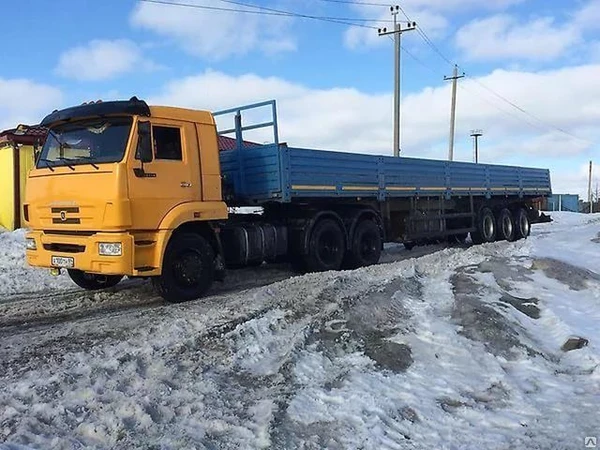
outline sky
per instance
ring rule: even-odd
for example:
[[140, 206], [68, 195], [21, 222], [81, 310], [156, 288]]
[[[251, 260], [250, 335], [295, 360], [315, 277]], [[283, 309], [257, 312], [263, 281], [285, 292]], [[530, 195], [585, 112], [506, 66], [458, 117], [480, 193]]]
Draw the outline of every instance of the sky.
[[[84, 101], [126, 99], [134, 95], [151, 103], [215, 110], [272, 99], [277, 101], [280, 140], [293, 146], [386, 155], [393, 155], [393, 127], [394, 49], [391, 37], [378, 36], [377, 27], [391, 27], [390, 3], [380, 0], [163, 0], [213, 9], [131, 0], [53, 0], [25, 0], [3, 4], [2, 65], [0, 72], [0, 130], [22, 123], [35, 124], [54, 109], [80, 104]], [[480, 162], [550, 168], [554, 193], [574, 193], [586, 198], [588, 161], [594, 161], [594, 184], [600, 184], [600, 39], [600, 0], [403, 0], [398, 20], [417, 22], [418, 30], [402, 33], [401, 75], [401, 156], [448, 159], [451, 83], [443, 79], [451, 75], [455, 62], [466, 76], [458, 80], [454, 160], [473, 161], [472, 129], [481, 129]], [[335, 22], [312, 19], [301, 15], [342, 19]], [[267, 14], [273, 10], [291, 12], [295, 15]]]

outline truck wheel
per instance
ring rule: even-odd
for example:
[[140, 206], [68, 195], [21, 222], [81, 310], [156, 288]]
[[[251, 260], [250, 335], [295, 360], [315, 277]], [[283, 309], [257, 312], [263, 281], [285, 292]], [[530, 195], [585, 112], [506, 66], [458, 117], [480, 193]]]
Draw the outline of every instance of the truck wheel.
[[116, 275], [104, 275], [87, 273], [77, 269], [66, 269], [72, 281], [80, 287], [87, 290], [98, 290], [113, 287], [119, 283], [123, 277]]
[[525, 208], [518, 208], [516, 215], [515, 225], [516, 233], [516, 239], [526, 238], [530, 235], [531, 226], [528, 214]]
[[199, 298], [211, 287], [215, 277], [214, 252], [211, 246], [204, 237], [191, 233], [173, 235], [168, 245], [163, 259], [162, 274], [152, 279], [153, 285], [159, 294], [169, 303], [178, 303]]
[[477, 231], [471, 233], [471, 238], [474, 244], [478, 244], [492, 242], [496, 241], [496, 221], [494, 217], [493, 213], [490, 208], [484, 207], [481, 211], [476, 225], [477, 227]]
[[380, 230], [376, 223], [371, 220], [364, 220], [360, 222], [355, 231], [353, 239], [351, 252], [347, 255], [348, 259], [347, 264], [349, 268], [356, 268], [375, 264], [379, 261], [381, 254], [382, 240]]
[[307, 270], [316, 272], [334, 270], [340, 270], [345, 253], [345, 239], [343, 231], [336, 221], [329, 219], [323, 219], [317, 223], [312, 231], [309, 245], [308, 254], [305, 259], [306, 266]]
[[501, 240], [506, 240], [511, 242], [516, 240], [516, 228], [513, 216], [511, 212], [507, 208], [503, 208], [500, 212], [497, 220], [498, 226], [498, 238]]

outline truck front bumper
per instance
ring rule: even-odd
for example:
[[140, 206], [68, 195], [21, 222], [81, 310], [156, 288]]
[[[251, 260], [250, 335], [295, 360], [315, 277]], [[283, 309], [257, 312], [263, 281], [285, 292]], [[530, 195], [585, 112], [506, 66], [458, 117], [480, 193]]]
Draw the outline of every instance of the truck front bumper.
[[[81, 270], [85, 272], [110, 275], [134, 275], [134, 236], [128, 233], [95, 233], [90, 236], [53, 234], [40, 231], [30, 231], [26, 236], [29, 244], [26, 253], [26, 259], [28, 264], [35, 267], [50, 268], [72, 268]], [[108, 255], [100, 255], [100, 243], [121, 244], [120, 254]]]

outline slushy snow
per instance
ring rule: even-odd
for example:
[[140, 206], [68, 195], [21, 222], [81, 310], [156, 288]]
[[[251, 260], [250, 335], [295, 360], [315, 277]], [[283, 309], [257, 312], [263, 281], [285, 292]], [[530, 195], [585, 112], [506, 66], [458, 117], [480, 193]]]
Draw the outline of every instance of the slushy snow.
[[[265, 267], [232, 273], [228, 283], [216, 286], [207, 298], [179, 305], [164, 305], [145, 282], [126, 280], [114, 289], [90, 294], [75, 287], [64, 274], [58, 278], [24, 265], [23, 231], [0, 233], [0, 438], [0, 448], [322, 449], [583, 449], [585, 436], [600, 437], [600, 269], [600, 215], [553, 213], [554, 222], [534, 225], [529, 239], [458, 248], [435, 247], [407, 252], [391, 245], [378, 266], [355, 270], [296, 276], [283, 266]], [[564, 352], [561, 348], [568, 338], [581, 338], [582, 348]]]

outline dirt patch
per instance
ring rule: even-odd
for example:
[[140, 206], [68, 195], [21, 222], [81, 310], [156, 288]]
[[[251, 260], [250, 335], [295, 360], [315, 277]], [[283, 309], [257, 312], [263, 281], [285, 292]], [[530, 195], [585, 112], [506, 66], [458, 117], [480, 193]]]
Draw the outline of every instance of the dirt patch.
[[539, 300], [536, 298], [531, 298], [525, 299], [516, 297], [506, 293], [500, 298], [500, 302], [506, 303], [510, 305], [522, 313], [534, 319], [540, 319], [540, 310], [538, 306]]
[[460, 272], [451, 277], [455, 299], [451, 315], [452, 319], [462, 327], [458, 333], [468, 338], [483, 343], [487, 351], [494, 355], [512, 359], [516, 358], [515, 349], [525, 349], [529, 355], [539, 354], [535, 350], [523, 343], [518, 330], [519, 326], [494, 309], [492, 305], [485, 302], [482, 298], [487, 295], [496, 295], [496, 292], [486, 292], [486, 287], [478, 284], [468, 275]]
[[600, 284], [600, 275], [589, 270], [571, 265], [551, 258], [542, 258], [534, 260], [532, 269], [537, 270], [542, 270], [547, 277], [554, 279], [566, 285], [571, 289], [576, 291], [580, 291], [589, 288], [588, 282], [592, 280]]
[[399, 373], [400, 372], [404, 372], [413, 364], [412, 352], [409, 346], [386, 340], [377, 340], [373, 342], [368, 342], [365, 346], [365, 354], [370, 358], [376, 362], [379, 368], [386, 369]]

